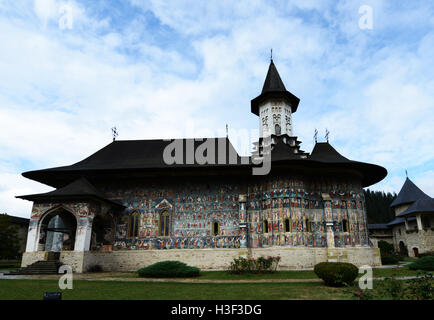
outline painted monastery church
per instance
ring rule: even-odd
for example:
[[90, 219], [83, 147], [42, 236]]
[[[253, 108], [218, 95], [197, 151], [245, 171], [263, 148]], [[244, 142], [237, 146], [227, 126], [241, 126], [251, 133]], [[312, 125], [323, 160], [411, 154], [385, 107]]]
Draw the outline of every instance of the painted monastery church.
[[[376, 165], [350, 160], [340, 154], [327, 142], [318, 142], [310, 153], [300, 150], [301, 143], [293, 133], [292, 116], [298, 109], [300, 100], [286, 89], [272, 59], [261, 94], [251, 101], [251, 112], [259, 118], [260, 136], [250, 157], [240, 157], [227, 137], [206, 139], [207, 149], [199, 139], [182, 139], [175, 142], [185, 151], [172, 156], [178, 160], [168, 164], [163, 155], [175, 140], [148, 140], [114, 141], [80, 162], [71, 165], [22, 173], [24, 177], [54, 187], [55, 191], [17, 197], [33, 202], [26, 249], [22, 262], [23, 267], [42, 260], [55, 259], [72, 267], [75, 272], [86, 272], [89, 266], [98, 264], [106, 271], [135, 271], [144, 266], [163, 260], [178, 260], [203, 269], [225, 269], [235, 257], [281, 256], [281, 269], [303, 269], [324, 261], [340, 261], [373, 266], [381, 264], [378, 248], [370, 246], [368, 235], [363, 189], [382, 180], [388, 174], [385, 168]], [[253, 174], [260, 166], [255, 159], [270, 159], [271, 169], [265, 174]]]

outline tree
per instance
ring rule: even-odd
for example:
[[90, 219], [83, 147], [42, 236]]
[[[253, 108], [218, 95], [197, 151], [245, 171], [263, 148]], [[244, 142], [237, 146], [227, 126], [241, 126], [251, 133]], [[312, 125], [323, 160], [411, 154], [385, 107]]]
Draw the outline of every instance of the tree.
[[19, 243], [20, 239], [18, 233], [18, 228], [12, 224], [11, 218], [6, 214], [0, 214], [0, 260], [11, 260], [19, 258]]
[[364, 191], [365, 199], [367, 215], [368, 219], [368, 223], [387, 223], [391, 221], [395, 218], [394, 210], [390, 206], [393, 201], [396, 197], [396, 194], [387, 193], [387, 194], [381, 191], [372, 191], [368, 189]]

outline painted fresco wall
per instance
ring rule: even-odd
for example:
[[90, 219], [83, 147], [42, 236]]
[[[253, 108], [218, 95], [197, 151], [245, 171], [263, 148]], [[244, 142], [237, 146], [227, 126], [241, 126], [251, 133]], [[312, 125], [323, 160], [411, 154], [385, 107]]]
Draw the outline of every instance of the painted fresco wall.
[[[332, 230], [336, 247], [368, 245], [367, 228], [363, 192], [360, 184], [354, 182], [334, 179], [334, 182], [317, 180], [309, 181], [300, 177], [293, 179], [284, 179], [275, 177], [249, 187], [248, 202], [247, 206], [250, 218], [250, 246], [254, 248], [272, 246], [302, 246], [327, 247], [327, 238], [326, 221], [333, 222]], [[263, 229], [263, 220], [268, 220], [269, 232], [265, 233]], [[285, 219], [290, 221], [290, 232], [285, 232]], [[344, 220], [347, 220], [347, 232], [344, 232]], [[323, 201], [324, 194], [328, 195], [329, 201]]]
[[[239, 209], [238, 196], [242, 190], [236, 181], [227, 183], [215, 182], [210, 183], [202, 182], [189, 182], [183, 181], [178, 184], [173, 183], [153, 183], [145, 187], [142, 183], [129, 183], [122, 186], [110, 185], [101, 186], [108, 198], [121, 201], [127, 208], [119, 219], [116, 226], [114, 248], [119, 249], [189, 249], [212, 248], [240, 248], [239, 221], [238, 217]], [[170, 214], [170, 235], [162, 238], [159, 233], [160, 213], [167, 210]], [[132, 214], [138, 214], [140, 223], [136, 237], [129, 237], [129, 219]], [[218, 223], [220, 231], [218, 237], [212, 234], [214, 221]]]
[[[223, 182], [195, 182], [183, 181], [179, 183], [173, 182], [131, 182], [122, 186], [115, 184], [100, 186], [108, 198], [122, 202], [127, 208], [118, 219], [116, 226], [113, 247], [118, 250], [155, 249], [239, 248], [241, 237], [239, 225], [240, 204], [238, 200], [239, 194], [247, 194], [247, 214], [249, 246], [253, 248], [276, 246], [305, 247], [327, 247], [326, 220], [333, 223], [332, 229], [336, 247], [355, 246], [367, 246], [368, 242], [363, 193], [360, 183], [334, 179], [333, 183], [318, 179], [313, 182], [302, 178], [286, 179], [270, 177], [265, 181], [254, 183], [246, 181], [244, 186], [239, 181]], [[160, 213], [166, 210], [170, 212], [170, 236], [162, 237], [159, 233]], [[136, 237], [129, 237], [129, 219], [132, 214], [139, 215], [139, 225]], [[217, 237], [212, 234], [214, 221], [218, 223], [220, 232]], [[290, 220], [290, 232], [285, 232], [285, 218]], [[264, 234], [263, 225], [265, 219], [269, 224], [269, 232]], [[329, 201], [322, 200], [325, 193], [329, 196]], [[344, 232], [344, 220], [347, 220], [347, 232]]]

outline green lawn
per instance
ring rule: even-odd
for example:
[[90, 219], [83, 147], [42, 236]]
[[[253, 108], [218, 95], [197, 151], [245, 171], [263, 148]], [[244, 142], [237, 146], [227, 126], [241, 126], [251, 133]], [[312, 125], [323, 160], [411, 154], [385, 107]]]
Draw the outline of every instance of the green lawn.
[[[235, 300], [252, 300], [321, 299], [353, 299], [352, 295], [348, 288], [329, 288], [320, 283], [261, 283], [219, 284], [165, 283], [137, 282], [103, 281], [74, 281], [74, 290], [63, 290], [63, 300], [109, 300], [113, 299], [126, 300], [211, 300], [220, 300], [224, 299]], [[50, 280], [0, 280], [0, 300], [27, 299], [42, 300], [43, 293], [60, 291], [56, 281]]]
[[[280, 271], [270, 274], [231, 274], [225, 271], [201, 271], [200, 276], [194, 279], [205, 280], [256, 280], [279, 279], [318, 279], [313, 270], [304, 270], [302, 271]], [[400, 268], [395, 268], [373, 269], [373, 277], [386, 277], [397, 276], [397, 277], [418, 275], [418, 271], [409, 270], [407, 266]], [[122, 274], [110, 275], [114, 277], [125, 278], [135, 278], [139, 276], [135, 273], [120, 273]]]

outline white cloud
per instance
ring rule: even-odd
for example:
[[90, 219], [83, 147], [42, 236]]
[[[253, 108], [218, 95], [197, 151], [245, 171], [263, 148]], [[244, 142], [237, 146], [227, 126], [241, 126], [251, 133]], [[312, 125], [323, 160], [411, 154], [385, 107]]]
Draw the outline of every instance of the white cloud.
[[[0, 191], [0, 208], [19, 215], [22, 209], [11, 196], [23, 193], [41, 192], [44, 186], [30, 182], [18, 175], [23, 171], [68, 164], [81, 160], [111, 141], [110, 128], [116, 124], [120, 133], [119, 139], [148, 139], [152, 138], [222, 136], [227, 122], [232, 135], [258, 128], [258, 118], [250, 113], [250, 100], [260, 93], [268, 65], [269, 49], [273, 48], [276, 65], [287, 88], [302, 100], [294, 119], [295, 132], [303, 142], [302, 149], [311, 152], [314, 128], [319, 129], [321, 137], [327, 127], [331, 132], [331, 143], [344, 155], [351, 159], [381, 164], [389, 170], [388, 178], [372, 188], [398, 192], [402, 185], [404, 169], [413, 166], [419, 168], [421, 188], [427, 193], [434, 194], [434, 186], [428, 182], [433, 172], [429, 165], [434, 157], [431, 139], [433, 135], [434, 77], [428, 70], [434, 69], [434, 32], [429, 27], [433, 20], [418, 21], [415, 28], [418, 32], [411, 41], [400, 41], [400, 34], [392, 32], [404, 13], [382, 1], [368, 1], [374, 8], [374, 30], [367, 32], [358, 29], [359, 7], [367, 1], [283, 1], [269, 2], [261, 1], [169, 2], [132, 0], [136, 15], [149, 10], [160, 24], [148, 25], [147, 14], [117, 25], [117, 15], [110, 10], [97, 12], [88, 9], [89, 4], [82, 1], [68, 1], [73, 8], [74, 26], [72, 30], [60, 30], [58, 26], [59, 5], [67, 2], [53, 1], [35, 1], [33, 8], [14, 2], [0, 5], [0, 41], [7, 44], [0, 52], [0, 125], [8, 138], [0, 140], [0, 175], [4, 182]], [[422, 10], [433, 11], [426, 5], [408, 9], [406, 21], [414, 21]], [[245, 153], [245, 146], [237, 146], [240, 152]]]

